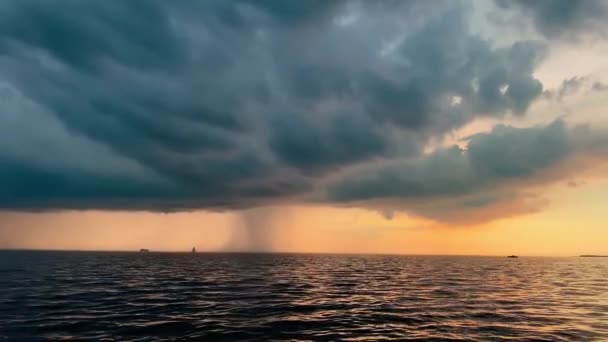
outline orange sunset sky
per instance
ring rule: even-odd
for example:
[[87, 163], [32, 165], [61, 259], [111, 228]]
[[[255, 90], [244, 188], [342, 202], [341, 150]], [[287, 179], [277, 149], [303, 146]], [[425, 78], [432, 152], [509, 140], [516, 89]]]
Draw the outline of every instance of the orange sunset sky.
[[[573, 188], [565, 184], [557, 184], [546, 192], [551, 201], [542, 211], [525, 215], [504, 218], [480, 225], [458, 225], [442, 224], [427, 220], [412, 218], [404, 214], [396, 214], [390, 221], [377, 212], [363, 209], [302, 206], [280, 206], [253, 210], [267, 217], [268, 226], [252, 228], [270, 236], [263, 244], [255, 247], [266, 251], [301, 252], [418, 254], [455, 254], [498, 255], [509, 254], [562, 256], [606, 253], [608, 238], [604, 217], [608, 200], [608, 181], [595, 181]], [[107, 250], [136, 250], [146, 248], [161, 251], [187, 251], [193, 246], [202, 251], [247, 250], [250, 246], [239, 241], [240, 236], [246, 235], [242, 215], [234, 212], [199, 212], [170, 214], [89, 211], [34, 214], [4, 214], [0, 243], [6, 248]]]

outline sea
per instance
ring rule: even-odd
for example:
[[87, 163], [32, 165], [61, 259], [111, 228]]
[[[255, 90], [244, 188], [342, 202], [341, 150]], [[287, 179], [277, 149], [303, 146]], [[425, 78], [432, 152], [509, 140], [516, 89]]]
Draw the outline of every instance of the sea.
[[608, 341], [608, 258], [590, 258], [435, 256], [207, 253], [0, 251], [0, 340], [15, 341], [59, 340], [96, 341], [458, 341]]

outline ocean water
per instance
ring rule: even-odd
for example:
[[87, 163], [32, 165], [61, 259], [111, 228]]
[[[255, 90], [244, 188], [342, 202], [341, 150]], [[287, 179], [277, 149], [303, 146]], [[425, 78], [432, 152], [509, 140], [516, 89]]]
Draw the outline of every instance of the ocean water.
[[119, 253], [2, 251], [0, 255], [0, 340], [18, 341], [53, 339], [140, 341], [167, 340], [237, 341], [241, 340], [344, 341], [382, 340], [495, 341], [595, 341], [608, 340], [608, 258], [531, 258], [419, 256], [358, 256], [352, 255]]

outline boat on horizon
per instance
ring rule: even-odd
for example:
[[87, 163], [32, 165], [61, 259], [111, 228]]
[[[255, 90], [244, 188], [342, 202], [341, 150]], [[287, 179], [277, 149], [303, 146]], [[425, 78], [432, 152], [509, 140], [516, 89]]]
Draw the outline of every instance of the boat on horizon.
[[140, 252], [149, 252], [149, 249], [148, 249], [143, 248], [138, 251]]
[[511, 255], [507, 256], [507, 258], [518, 258], [518, 256], [514, 255]]
[[196, 249], [197, 248], [193, 247], [191, 253], [196, 253]]

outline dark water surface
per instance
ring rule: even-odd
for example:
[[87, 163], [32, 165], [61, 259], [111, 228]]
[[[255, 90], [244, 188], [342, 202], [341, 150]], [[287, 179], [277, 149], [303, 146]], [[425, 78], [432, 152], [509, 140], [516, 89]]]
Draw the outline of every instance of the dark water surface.
[[202, 340], [206, 341], [263, 340], [400, 340], [483, 341], [504, 340], [571, 341], [608, 340], [608, 258], [537, 258], [390, 256], [354, 256], [336, 255], [117, 253], [0, 251], [0, 340], [62, 339], [121, 340]]

